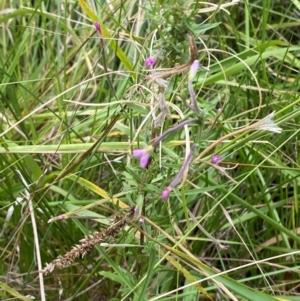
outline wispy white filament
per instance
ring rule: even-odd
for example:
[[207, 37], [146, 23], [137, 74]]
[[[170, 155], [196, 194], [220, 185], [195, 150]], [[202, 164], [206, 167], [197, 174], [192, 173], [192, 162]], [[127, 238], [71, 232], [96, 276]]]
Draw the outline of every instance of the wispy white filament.
[[274, 118], [275, 111], [273, 112], [261, 120], [251, 126], [253, 129], [260, 130], [264, 130], [273, 132], [277, 133], [281, 133], [282, 132], [282, 128], [280, 128], [273, 120], [273, 116]]

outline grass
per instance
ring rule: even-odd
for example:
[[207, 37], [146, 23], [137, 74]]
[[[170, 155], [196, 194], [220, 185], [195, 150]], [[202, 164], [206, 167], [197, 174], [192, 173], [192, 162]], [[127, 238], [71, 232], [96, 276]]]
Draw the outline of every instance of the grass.
[[[299, 76], [299, 1], [246, 1], [233, 3], [222, 1], [217, 5], [186, 1], [26, 1], [14, 2], [3, 0], [0, 5], [0, 125], [1, 155], [0, 214], [0, 299], [77, 300], [299, 300], [299, 255], [300, 235], [299, 190], [300, 179], [299, 130], [300, 117]], [[153, 151], [147, 168], [142, 168], [133, 154], [133, 150], [145, 148], [165, 131], [169, 133]], [[189, 68], [195, 57], [202, 64], [192, 82], [200, 115], [191, 104], [188, 108], [184, 101], [190, 103]], [[273, 121], [283, 130], [279, 133], [254, 129], [254, 125], [272, 112], [276, 112]], [[153, 67], [144, 66], [145, 58], [155, 57], [156, 63]], [[162, 192], [170, 186], [169, 198], [162, 202]], [[213, 164], [211, 154], [221, 155], [221, 161]], [[191, 149], [195, 152], [190, 164], [185, 163]], [[180, 122], [189, 119], [195, 122], [180, 128]], [[153, 123], [160, 113], [162, 128]], [[94, 22], [100, 22], [101, 34], [95, 30]], [[173, 181], [179, 172], [179, 184]], [[188, 34], [196, 41], [193, 46]]]

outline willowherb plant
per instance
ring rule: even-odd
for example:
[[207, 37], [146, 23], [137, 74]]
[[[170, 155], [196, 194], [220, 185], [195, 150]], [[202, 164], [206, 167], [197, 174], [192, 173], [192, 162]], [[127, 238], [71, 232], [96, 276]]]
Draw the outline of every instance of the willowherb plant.
[[[139, 158], [141, 167], [148, 167], [148, 165], [151, 154], [156, 147], [170, 134], [178, 131], [185, 126], [193, 124], [199, 124], [201, 111], [199, 107], [196, 94], [193, 85], [193, 81], [196, 77], [197, 72], [200, 64], [198, 59], [194, 59], [196, 55], [195, 42], [190, 34], [187, 35], [189, 41], [190, 47], [191, 60], [186, 64], [176, 68], [164, 74], [154, 73], [154, 79], [166, 76], [170, 76], [179, 72], [183, 72], [189, 66], [190, 69], [188, 75], [188, 89], [191, 100], [191, 105], [185, 99], [184, 103], [188, 109], [191, 109], [196, 116], [183, 121], [172, 127], [166, 130], [160, 135], [154, 139], [152, 141], [150, 146], [143, 149], [138, 149], [133, 151], [133, 156]], [[226, 139], [246, 131], [257, 130], [265, 130], [280, 133], [282, 129], [273, 122], [274, 112], [261, 120], [255, 123], [237, 130], [222, 137], [218, 140], [207, 147], [197, 158], [197, 160], [201, 159], [205, 154], [214, 148], [226, 138]], [[192, 161], [193, 156], [196, 148], [196, 144], [194, 144], [189, 155], [184, 162], [178, 173], [167, 187], [162, 192], [161, 198], [164, 200], [168, 199], [170, 193], [175, 186], [180, 182]], [[222, 158], [221, 154], [211, 154], [211, 162], [214, 164], [218, 164], [221, 162]], [[152, 65], [152, 61], [150, 59], [149, 63], [145, 62], [146, 65]], [[216, 118], [221, 114], [221, 110], [218, 110]], [[163, 106], [166, 106], [165, 102]]]
[[[168, 13], [172, 17], [166, 27], [161, 30], [161, 41], [158, 42], [159, 47], [164, 46], [166, 50], [180, 42], [187, 42], [189, 49], [189, 59], [186, 59], [185, 63], [165, 71], [160, 71], [156, 68], [160, 61], [154, 56], [148, 56], [144, 62], [148, 73], [147, 78], [149, 83], [153, 84], [153, 94], [158, 94], [157, 98], [158, 106], [161, 112], [153, 122], [154, 127], [162, 127], [163, 131], [157, 136], [152, 139], [146, 147], [133, 150], [133, 157], [139, 159], [141, 168], [148, 168], [151, 164], [151, 157], [159, 145], [164, 143], [167, 137], [172, 134], [180, 133], [184, 127], [202, 125], [203, 112], [202, 108], [199, 104], [194, 85], [199, 69], [200, 64], [193, 30], [193, 26], [189, 26], [196, 14], [195, 6], [197, 3], [182, 1], [170, 1], [170, 3], [164, 5], [164, 16], [168, 19]], [[212, 152], [223, 141], [246, 131], [259, 130], [270, 131], [276, 133], [280, 133], [282, 129], [273, 121], [274, 116], [274, 112], [264, 118], [254, 123], [239, 129], [223, 136], [206, 146], [204, 150], [196, 157], [196, 152], [198, 148], [202, 147], [200, 135], [194, 135], [195, 140], [191, 143], [189, 139], [185, 142], [191, 145], [191, 149], [183, 162], [166, 186], [161, 188], [160, 198], [165, 201], [169, 198], [171, 193], [181, 181], [185, 182], [185, 177], [188, 173], [189, 169], [193, 162], [198, 163], [205, 155], [210, 153], [210, 162], [217, 166], [222, 162], [222, 153]], [[86, 237], [80, 241], [80, 244], [74, 246], [71, 251], [64, 255], [59, 257], [51, 263], [47, 264], [43, 272], [46, 274], [51, 272], [55, 269], [64, 267], [72, 263], [75, 258], [82, 257], [96, 244], [103, 241], [108, 237], [114, 236], [119, 233], [124, 226], [128, 223], [128, 219], [139, 220], [140, 223], [144, 223], [144, 219], [140, 217], [141, 209], [133, 206], [125, 215], [125, 218], [115, 217], [115, 225], [99, 233], [95, 233]], [[190, 103], [185, 98], [183, 101], [185, 112], [187, 117], [176, 124], [164, 129], [164, 121], [166, 117], [171, 118], [170, 108], [165, 96], [170, 81], [163, 79], [188, 71], [186, 84], [185, 85], [190, 97]], [[182, 17], [182, 7], [183, 3], [191, 8], [191, 15]], [[103, 35], [99, 23], [95, 21], [94, 25], [99, 36]], [[161, 42], [166, 40], [164, 39], [171, 36], [168, 45]], [[222, 110], [218, 110], [216, 115], [215, 120], [222, 114]], [[177, 19], [179, 24], [173, 22], [172, 18]], [[170, 29], [171, 24], [175, 24], [171, 31]], [[171, 53], [170, 58], [175, 58]], [[206, 69], [203, 71], [207, 72], [210, 70]], [[173, 91], [177, 88], [173, 86]], [[175, 43], [175, 36], [177, 39]], [[61, 219], [65, 218], [63, 215]]]

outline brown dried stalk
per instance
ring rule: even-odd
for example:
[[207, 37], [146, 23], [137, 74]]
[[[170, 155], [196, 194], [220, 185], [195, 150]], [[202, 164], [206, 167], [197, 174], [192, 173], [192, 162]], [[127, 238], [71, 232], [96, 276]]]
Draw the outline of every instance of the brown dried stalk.
[[[169, 76], [172, 75], [177, 74], [189, 69], [192, 64], [197, 58], [198, 54], [197, 53], [197, 48], [194, 37], [189, 33], [186, 34], [189, 43], [190, 53], [190, 61], [182, 65], [176, 67], [169, 70], [164, 71], [160, 73], [149, 75], [148, 78], [150, 82], [154, 81], [160, 78], [164, 78]], [[155, 71], [155, 70], [156, 69], [152, 70]]]
[[86, 237], [80, 240], [80, 244], [76, 244], [72, 249], [63, 256], [58, 256], [54, 261], [50, 263], [46, 263], [45, 268], [41, 272], [46, 275], [50, 273], [55, 269], [61, 269], [68, 266], [72, 264], [73, 261], [77, 258], [82, 258], [97, 244], [104, 241], [109, 237], [113, 237], [117, 235], [124, 227], [128, 222], [127, 217], [133, 216], [134, 208], [130, 208], [130, 210], [126, 213], [125, 217], [120, 215], [119, 215], [114, 218], [114, 225], [100, 232], [95, 232], [94, 234], [86, 236]]

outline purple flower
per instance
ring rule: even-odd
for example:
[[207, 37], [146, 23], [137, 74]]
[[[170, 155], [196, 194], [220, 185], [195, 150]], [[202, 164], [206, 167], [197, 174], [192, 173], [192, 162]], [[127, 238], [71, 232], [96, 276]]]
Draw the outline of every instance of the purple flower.
[[155, 63], [155, 58], [151, 57], [148, 57], [147, 59], [146, 57], [145, 64], [148, 68], [149, 67], [154, 65]]
[[221, 162], [222, 158], [221, 155], [214, 155], [214, 153], [211, 157], [211, 161], [213, 164], [217, 164]]
[[188, 78], [189, 81], [193, 81], [196, 76], [197, 72], [199, 68], [199, 64], [200, 65], [198, 60], [195, 60], [192, 64], [190, 68], [190, 69], [189, 73]]
[[169, 186], [162, 192], [162, 196], [161, 196], [163, 201], [166, 201], [167, 200], [172, 189], [173, 188]]
[[101, 27], [99, 22], [95, 22], [94, 25], [97, 31], [101, 36], [102, 34]]
[[147, 166], [149, 162], [150, 156], [151, 158], [151, 153], [153, 149], [152, 147], [148, 147], [148, 148], [141, 149], [137, 149], [133, 151], [133, 157], [138, 158], [140, 158], [140, 166], [143, 168], [147, 167]]

